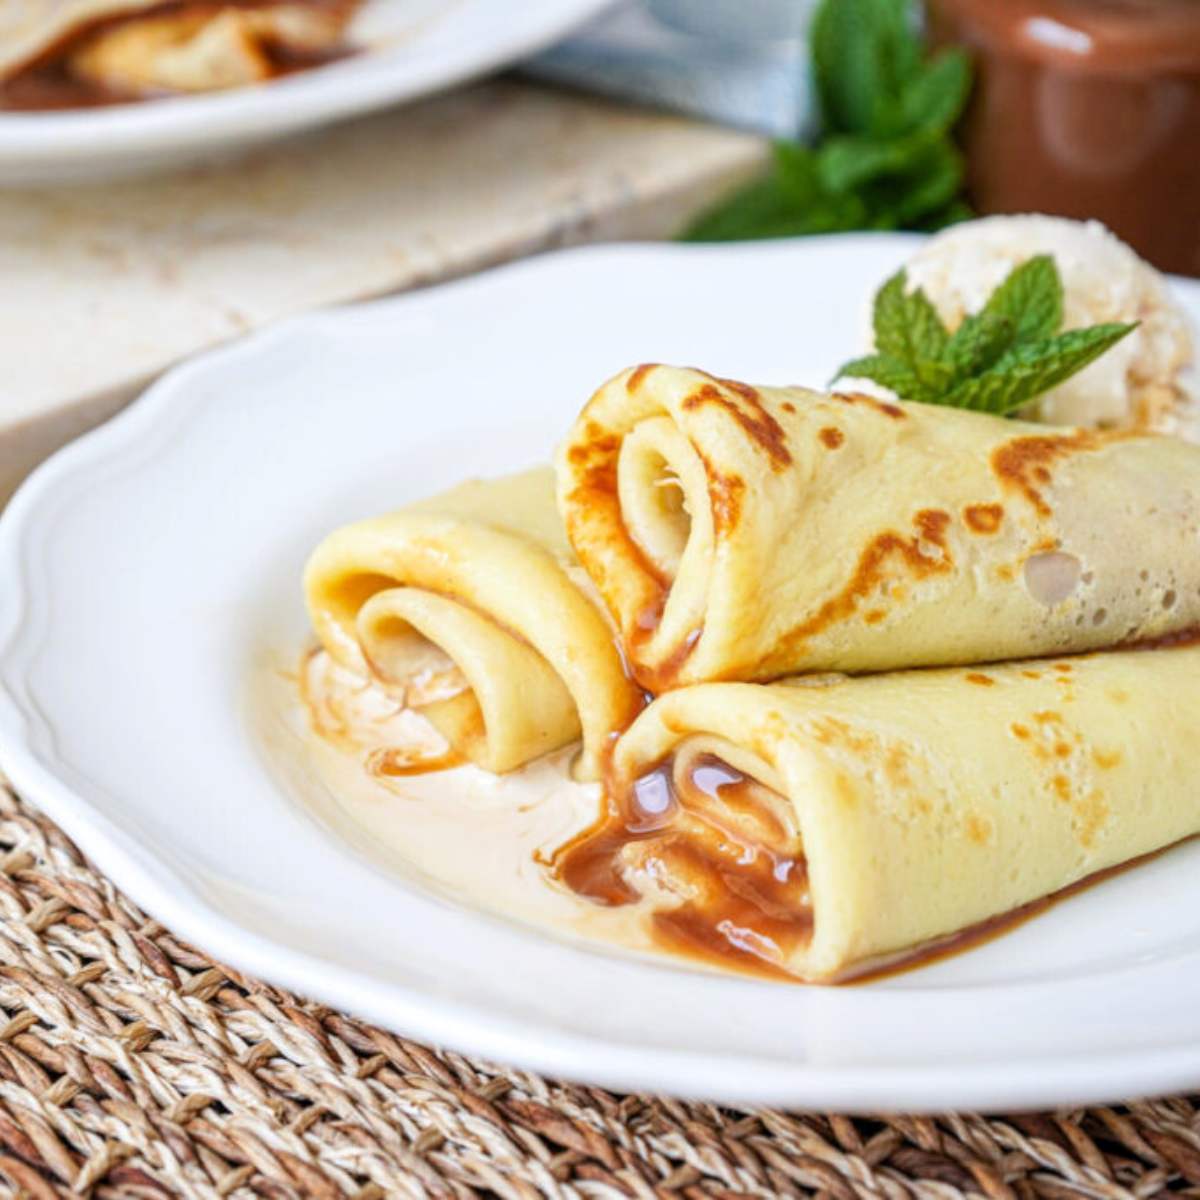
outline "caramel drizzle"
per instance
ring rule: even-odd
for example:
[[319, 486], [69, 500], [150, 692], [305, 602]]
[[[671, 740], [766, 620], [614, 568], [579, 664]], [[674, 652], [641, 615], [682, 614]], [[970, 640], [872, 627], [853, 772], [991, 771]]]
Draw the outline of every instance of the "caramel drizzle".
[[443, 771], [463, 765], [467, 762], [466, 756], [453, 747], [439, 754], [425, 755], [399, 747], [381, 747], [370, 754], [365, 763], [366, 771], [375, 778], [384, 779], [406, 777]]
[[[660, 872], [688, 883], [693, 895], [677, 907], [652, 913], [650, 930], [660, 949], [753, 976], [792, 983], [805, 982], [785, 968], [787, 957], [808, 944], [814, 929], [805, 858], [772, 851], [764, 842], [778, 843], [783, 830], [770, 828], [775, 819], [744, 785], [754, 782], [714, 756], [702, 756], [693, 767], [691, 785], [700, 770], [713, 770], [724, 779], [713, 788], [696, 788], [733, 815], [739, 810], [761, 823], [767, 836], [761, 842], [731, 832], [723, 822], [688, 809], [688, 796], [680, 797], [673, 783], [673, 759], [667, 759], [643, 775], [626, 792], [607, 787], [605, 811], [597, 823], [558, 850], [551, 865], [557, 877], [578, 894], [602, 905], [633, 904], [643, 898], [627, 879], [622, 858], [628, 846], [650, 842]], [[1180, 841], [1098, 871], [1049, 894], [956, 931], [881, 957], [853, 964], [831, 983], [866, 983], [945, 960], [996, 939], [1073, 896], [1168, 852]], [[636, 799], [638, 790], [666, 798], [647, 811]]]
[[788, 957], [810, 941], [813, 923], [804, 856], [784, 848], [790, 839], [779, 820], [754, 795], [755, 782], [713, 756], [702, 756], [691, 767], [685, 787], [675, 787], [673, 758], [658, 764], [625, 789], [609, 786], [601, 820], [556, 852], [553, 865], [557, 877], [577, 894], [608, 907], [636, 903], [643, 897], [630, 879], [630, 860], [636, 858], [643, 874], [681, 882], [685, 894], [679, 905], [654, 912], [649, 918], [650, 932], [661, 949], [753, 975], [777, 979], [793, 978], [784, 967]]

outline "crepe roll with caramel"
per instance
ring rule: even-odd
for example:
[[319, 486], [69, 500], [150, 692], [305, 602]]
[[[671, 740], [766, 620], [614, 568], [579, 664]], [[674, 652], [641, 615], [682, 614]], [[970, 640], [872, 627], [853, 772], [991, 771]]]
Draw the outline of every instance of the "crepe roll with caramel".
[[603, 905], [643, 904], [656, 939], [664, 948], [767, 975], [833, 983], [970, 936], [1062, 889], [1200, 832], [1196, 714], [1200, 709], [1200, 649], [1195, 644], [972, 669], [950, 668], [861, 677], [811, 677], [807, 685], [706, 684], [670, 692], [649, 706], [616, 745], [604, 821], [558, 853], [557, 874], [571, 888]]
[[307, 563], [304, 585], [311, 622], [325, 651], [342, 667], [379, 685], [427, 719], [460, 755], [491, 772], [506, 772], [582, 737], [578, 775], [595, 779], [608, 735], [625, 727], [643, 704], [641, 695], [628, 678], [601, 607], [580, 589], [587, 580], [573, 563], [554, 505], [552, 471], [544, 468], [500, 479], [474, 482], [392, 514], [363, 521], [335, 531], [318, 546]]
[[652, 692], [708, 680], [766, 680], [811, 671], [869, 672], [921, 665], [963, 664], [1106, 647], [1169, 634], [1200, 623], [1200, 448], [1166, 437], [1039, 426], [958, 409], [791, 388], [756, 387], [689, 369], [647, 365], [626, 371], [600, 388], [586, 405], [557, 456], [558, 498], [568, 537], [618, 624], [627, 657], [639, 680]]
[[0, 108], [30, 109], [87, 106], [179, 94], [211, 92], [257, 83], [348, 54], [347, 28], [361, 0], [0, 0]]

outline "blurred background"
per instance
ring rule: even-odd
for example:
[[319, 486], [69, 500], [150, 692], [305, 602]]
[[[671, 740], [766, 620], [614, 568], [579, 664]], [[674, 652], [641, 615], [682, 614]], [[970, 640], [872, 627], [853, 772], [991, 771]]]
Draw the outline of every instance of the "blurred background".
[[[1200, 8], [1193, 0], [925, 0], [924, 4], [831, 0], [814, 24], [816, 0], [635, 0], [615, 7], [530, 65], [533, 74], [688, 113], [827, 150], [816, 162], [818, 180], [847, 208], [842, 214], [817, 214], [819, 197], [810, 197], [807, 217], [799, 194], [787, 212], [782, 199], [773, 224], [760, 213], [763, 235], [835, 226], [928, 228], [967, 215], [1037, 211], [1103, 222], [1156, 266], [1177, 273], [1200, 275]], [[966, 66], [905, 91], [905, 48], [892, 37], [890, 22], [904, 19], [917, 31], [934, 62], [961, 48]], [[900, 203], [898, 180], [909, 171], [937, 193], [962, 202], [944, 207]], [[867, 185], [893, 184], [893, 209], [856, 203]], [[748, 219], [743, 228], [712, 226], [712, 234], [756, 232]], [[953, 142], [934, 151], [932, 144], [948, 130]], [[961, 174], [955, 177], [953, 154], [962, 153]]]
[[727, 241], [863, 230], [935, 230], [977, 214], [1038, 211], [1100, 220], [1161, 270], [1200, 275], [1200, 0], [530, 0], [516, 7], [489, 0], [241, 0], [164, 10], [157, 0], [0, 0], [0, 257], [6, 300], [0, 331], [0, 500], [48, 451], [117, 410], [163, 369], [192, 353], [302, 310], [422, 286], [558, 245], [631, 238]]

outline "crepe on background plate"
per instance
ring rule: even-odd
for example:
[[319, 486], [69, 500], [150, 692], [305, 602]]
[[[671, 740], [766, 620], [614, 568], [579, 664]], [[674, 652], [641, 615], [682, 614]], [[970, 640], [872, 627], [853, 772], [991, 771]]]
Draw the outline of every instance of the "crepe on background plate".
[[[6, 99], [15, 106], [36, 107], [37, 96], [52, 98], [55, 92], [35, 86], [49, 74], [78, 86], [78, 95], [92, 100], [146, 97], [167, 93], [211, 91], [262, 81], [288, 70], [327, 59], [342, 50], [346, 27], [360, 0], [0, 0], [0, 83], [8, 83]], [[24, 77], [27, 85], [23, 90], [14, 82]]]

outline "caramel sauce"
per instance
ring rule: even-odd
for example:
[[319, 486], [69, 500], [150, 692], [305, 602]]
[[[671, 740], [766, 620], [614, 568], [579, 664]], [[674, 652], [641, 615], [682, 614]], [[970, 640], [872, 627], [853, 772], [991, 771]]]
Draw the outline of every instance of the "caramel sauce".
[[[131, 13], [118, 13], [88, 21], [71, 29], [30, 61], [0, 81], [0, 111], [44, 112], [103, 107], [147, 101], [182, 94], [173, 92], [151, 93], [119, 91], [73, 75], [67, 61], [70, 55], [95, 36], [121, 24], [165, 13], [184, 11], [217, 14], [223, 9], [269, 7], [273, 0], [167, 0], [162, 4]], [[323, 66], [352, 56], [356, 51], [345, 45], [318, 51], [304, 51], [266, 40], [261, 45], [272, 79]], [[303, 0], [312, 7], [343, 10], [357, 6], [345, 0]]]
[[1200, 643], [1200, 626], [1196, 625], [1181, 630], [1154, 638], [1145, 638], [1120, 645], [1120, 649], [1137, 650], [1153, 650], [1189, 647]]
[[429, 755], [399, 747], [382, 747], [369, 754], [365, 764], [367, 773], [377, 778], [398, 778], [443, 771], [463, 765], [468, 759], [453, 747], [440, 754]]
[[[703, 633], [703, 625], [692, 630], [663, 661], [653, 666], [633, 663], [632, 668], [635, 681], [644, 689], [651, 698], [673, 687], [683, 666], [693, 652]], [[635, 648], [648, 638], [655, 625], [641, 625], [640, 620], [637, 629], [640, 635], [629, 639]]]
[[758, 793], [761, 786], [714, 756], [702, 756], [692, 764], [685, 779], [677, 783], [674, 760], [667, 760], [637, 779], [627, 791], [614, 797], [611, 787], [602, 820], [557, 852], [554, 865], [558, 878], [578, 894], [608, 907], [636, 903], [642, 896], [631, 876], [677, 884], [681, 902], [651, 915], [653, 939], [664, 949], [745, 973], [772, 978], [792, 978], [784, 967], [787, 957], [811, 938], [812, 920], [806, 865], [796, 839]]
[[[784, 967], [788, 957], [811, 940], [814, 922], [805, 858], [778, 815], [762, 800], [760, 785], [714, 755], [697, 758], [681, 787], [676, 784], [674, 759], [667, 759], [639, 778], [615, 800], [610, 786], [602, 819], [556, 852], [552, 865], [557, 877], [577, 894], [607, 907], [636, 904], [643, 895], [629, 879], [636, 868], [652, 879], [677, 881], [683, 902], [654, 912], [649, 919], [654, 942], [663, 950], [756, 977], [795, 983], [804, 982]], [[866, 984], [938, 962], [985, 944], [1017, 928], [1066, 899], [1168, 852], [1170, 845], [1093, 873], [1055, 892], [942, 937], [852, 967], [832, 983]]]
[[407, 710], [404, 702], [372, 680], [363, 678], [334, 665], [325, 651], [317, 647], [304, 653], [297, 674], [297, 687], [310, 730], [322, 740], [361, 761], [368, 776], [380, 781], [442, 771], [464, 764], [467, 758], [431, 729], [425, 735], [397, 741], [391, 724]]

